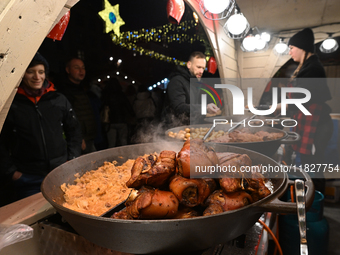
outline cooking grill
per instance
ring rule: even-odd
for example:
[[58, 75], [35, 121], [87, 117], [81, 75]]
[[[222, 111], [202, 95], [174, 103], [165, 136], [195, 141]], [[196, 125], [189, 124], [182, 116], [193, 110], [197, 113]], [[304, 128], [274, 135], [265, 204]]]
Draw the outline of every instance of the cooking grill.
[[[71, 226], [62, 219], [61, 215], [57, 213], [38, 222], [35, 228], [35, 234], [39, 240], [39, 245], [41, 248], [41, 254], [56, 255], [64, 254], [81, 255], [97, 254], [104, 255], [129, 255], [132, 253], [124, 253], [101, 247], [87, 240], [83, 237], [77, 234]], [[254, 224], [247, 232], [232, 240], [203, 250], [190, 252], [178, 252], [175, 254], [182, 255], [233, 255], [237, 254], [242, 255], [260, 255], [265, 254], [265, 250], [257, 245], [261, 242], [268, 243], [267, 235], [263, 235], [263, 227], [259, 224]], [[264, 221], [269, 221], [270, 214], [263, 214], [260, 219]], [[166, 253], [159, 253], [160, 255], [169, 255]]]
[[[64, 164], [52, 171], [45, 179], [42, 185], [42, 192], [44, 196], [80, 235], [102, 247], [129, 253], [155, 254], [169, 252], [169, 253], [200, 251], [235, 238], [249, 230], [264, 212], [296, 213], [296, 204], [283, 202], [278, 199], [285, 191], [289, 183], [286, 173], [280, 172], [271, 180], [273, 184], [273, 193], [267, 197], [252, 204], [239, 209], [214, 215], [187, 219], [153, 220], [121, 220], [94, 216], [76, 212], [62, 206], [63, 196], [60, 185], [64, 183], [73, 183], [75, 173], [82, 174], [103, 165], [104, 161], [118, 160], [120, 164], [131, 158], [136, 158], [147, 153], [159, 152], [165, 149], [179, 151], [184, 143], [162, 143], [142, 144], [118, 147], [85, 155]], [[271, 164], [278, 165], [275, 161], [261, 154], [241, 148], [223, 145], [213, 144], [216, 152], [224, 152], [231, 151], [237, 153], [246, 153], [253, 160], [253, 164]], [[307, 190], [307, 208], [312, 204], [313, 185], [311, 179], [305, 174]]]
[[[271, 157], [276, 153], [281, 144], [293, 144], [297, 143], [300, 139], [300, 135], [295, 132], [289, 132], [278, 129], [271, 127], [265, 126], [261, 127], [247, 127], [252, 134], [259, 131], [265, 131], [269, 133], [279, 133], [283, 135], [279, 139], [257, 142], [236, 142], [220, 143], [216, 143], [212, 141], [205, 142], [210, 145], [215, 144], [235, 146], [255, 151], [265, 155]], [[198, 125], [182, 126], [176, 127], [165, 131], [165, 135], [169, 141], [175, 141], [179, 139], [169, 137], [168, 133], [170, 132], [177, 133], [181, 130], [185, 130], [187, 128], [210, 128], [213, 126], [210, 124], [196, 124]], [[231, 126], [230, 124], [217, 124], [214, 130], [217, 131], [222, 130], [226, 132]], [[242, 129], [242, 126], [237, 129]]]

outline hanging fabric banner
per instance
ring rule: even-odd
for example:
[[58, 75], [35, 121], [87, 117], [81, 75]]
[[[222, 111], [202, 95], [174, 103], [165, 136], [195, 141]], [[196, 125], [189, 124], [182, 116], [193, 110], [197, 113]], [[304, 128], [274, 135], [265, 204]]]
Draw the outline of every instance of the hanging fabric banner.
[[208, 72], [214, 74], [215, 74], [215, 73], [217, 69], [217, 65], [216, 61], [214, 57], [210, 57], [208, 63]]
[[167, 16], [170, 23], [179, 25], [180, 22], [185, 10], [185, 5], [183, 0], [168, 0], [167, 5]]
[[70, 11], [68, 11], [59, 21], [49, 33], [47, 36], [49, 38], [54, 40], [58, 40], [61, 41], [64, 34], [68, 25], [70, 17]]

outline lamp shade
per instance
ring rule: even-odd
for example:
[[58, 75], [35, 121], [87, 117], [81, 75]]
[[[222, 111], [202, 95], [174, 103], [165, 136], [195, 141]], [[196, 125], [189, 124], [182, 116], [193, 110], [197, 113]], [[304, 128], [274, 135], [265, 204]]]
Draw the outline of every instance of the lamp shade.
[[70, 11], [68, 11], [59, 21], [49, 33], [47, 36], [49, 38], [54, 40], [58, 40], [61, 41], [64, 34], [68, 25], [70, 17]]
[[237, 13], [237, 11], [234, 15], [230, 16], [230, 17], [225, 24], [223, 28], [226, 33], [228, 36], [229, 37], [233, 39], [240, 39], [247, 35], [248, 31], [249, 33], [250, 26], [247, 20], [243, 15], [242, 13]]
[[170, 23], [175, 24], [179, 24], [182, 17], [184, 13], [185, 9], [185, 5], [183, 0], [168, 0], [167, 5], [167, 16]]
[[330, 37], [325, 40], [324, 40], [320, 46], [320, 51], [324, 53], [331, 53], [337, 50], [339, 46], [337, 42], [334, 38]]
[[209, 73], [214, 74], [215, 74], [215, 73], [217, 69], [217, 65], [216, 61], [214, 57], [210, 57], [207, 65], [208, 71]]
[[204, 17], [210, 20], [219, 20], [227, 18], [231, 15], [231, 13], [235, 6], [235, 0], [196, 0], [199, 1], [200, 10]]
[[251, 51], [255, 51], [256, 49], [256, 38], [252, 35], [248, 35], [247, 37], [243, 39], [243, 41], [241, 45], [241, 49], [244, 51], [250, 52]]
[[288, 45], [286, 43], [285, 44], [281, 38], [279, 42], [280, 43], [277, 43], [274, 47], [274, 53], [278, 55], [286, 55], [288, 53], [289, 49]]
[[230, 0], [203, 0], [205, 8], [210, 12], [216, 14], [223, 12], [229, 5]]

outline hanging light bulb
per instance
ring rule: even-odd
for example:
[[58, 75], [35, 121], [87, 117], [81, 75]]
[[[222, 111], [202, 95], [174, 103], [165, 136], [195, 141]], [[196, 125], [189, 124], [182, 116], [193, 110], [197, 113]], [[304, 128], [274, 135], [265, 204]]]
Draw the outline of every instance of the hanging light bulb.
[[330, 53], [335, 52], [338, 48], [339, 46], [337, 42], [333, 37], [332, 39], [332, 34], [329, 34], [329, 37], [325, 40], [324, 40], [320, 46], [320, 51], [324, 53]]
[[236, 9], [235, 12], [235, 14], [230, 17], [225, 24], [223, 28], [224, 30], [230, 38], [235, 39], [240, 39], [242, 38], [249, 32], [250, 26], [247, 20], [243, 15], [242, 13], [238, 13]]
[[218, 20], [223, 19], [229, 17], [231, 13], [235, 6], [235, 0], [200, 0], [199, 4], [201, 12], [204, 16], [206, 18], [212, 20]]
[[262, 33], [261, 34], [261, 39], [267, 42], [269, 42], [271, 38], [271, 35], [269, 33], [265, 32], [264, 32]]
[[248, 52], [255, 51], [256, 47], [256, 39], [252, 34], [250, 35], [249, 35], [245, 38], [244, 39], [241, 45], [241, 49], [244, 51]]
[[251, 52], [262, 51], [266, 49], [268, 45], [266, 41], [262, 40], [259, 34], [255, 35], [255, 36], [251, 34], [252, 35], [248, 35], [245, 39], [244, 37], [242, 44], [241, 45], [241, 49], [246, 52]]
[[200, 22], [199, 21], [199, 18], [196, 12], [193, 12], [193, 17], [196, 23]]
[[210, 12], [214, 14], [217, 14], [223, 12], [228, 6], [230, 1], [228, 0], [203, 0], [205, 8]]
[[[244, 38], [242, 43], [241, 45], [241, 49], [246, 52], [249, 52], [254, 51], [252, 52], [262, 51], [266, 50], [268, 47], [268, 41], [267, 43], [268, 38], [270, 40], [270, 35], [268, 33], [267, 35], [265, 33], [260, 34], [259, 28], [255, 27], [251, 29], [251, 33], [246, 37]], [[254, 33], [255, 29], [258, 33], [255, 36]], [[269, 38], [266, 36], [269, 35]]]
[[275, 53], [279, 55], [286, 55], [288, 53], [288, 49], [289, 49], [287, 44], [283, 42], [283, 40], [281, 37], [279, 43], [276, 44], [274, 48], [274, 53]]

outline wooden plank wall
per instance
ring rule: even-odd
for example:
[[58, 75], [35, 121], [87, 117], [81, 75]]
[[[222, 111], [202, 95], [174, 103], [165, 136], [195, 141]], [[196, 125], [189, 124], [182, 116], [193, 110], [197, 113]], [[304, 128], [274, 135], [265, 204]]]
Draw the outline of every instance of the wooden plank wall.
[[[235, 48], [235, 41], [231, 39], [227, 36], [223, 30], [223, 27], [226, 20], [216, 21], [209, 20], [204, 17], [201, 12], [199, 6], [199, 0], [186, 0], [190, 7], [198, 14], [201, 24], [205, 30], [211, 46], [213, 50], [214, 56], [217, 62], [218, 66], [219, 73], [221, 78], [229, 78], [228, 83], [230, 84], [234, 84], [238, 75], [238, 70], [236, 53]], [[231, 115], [232, 103], [232, 98], [230, 93], [226, 92], [227, 93], [223, 93], [223, 101], [226, 103], [222, 110], [224, 115]]]
[[78, 0], [7, 0], [1, 1], [0, 8], [0, 62], [0, 131], [1, 129], [17, 87], [20, 83], [23, 74], [29, 63], [48, 33], [60, 19]]

